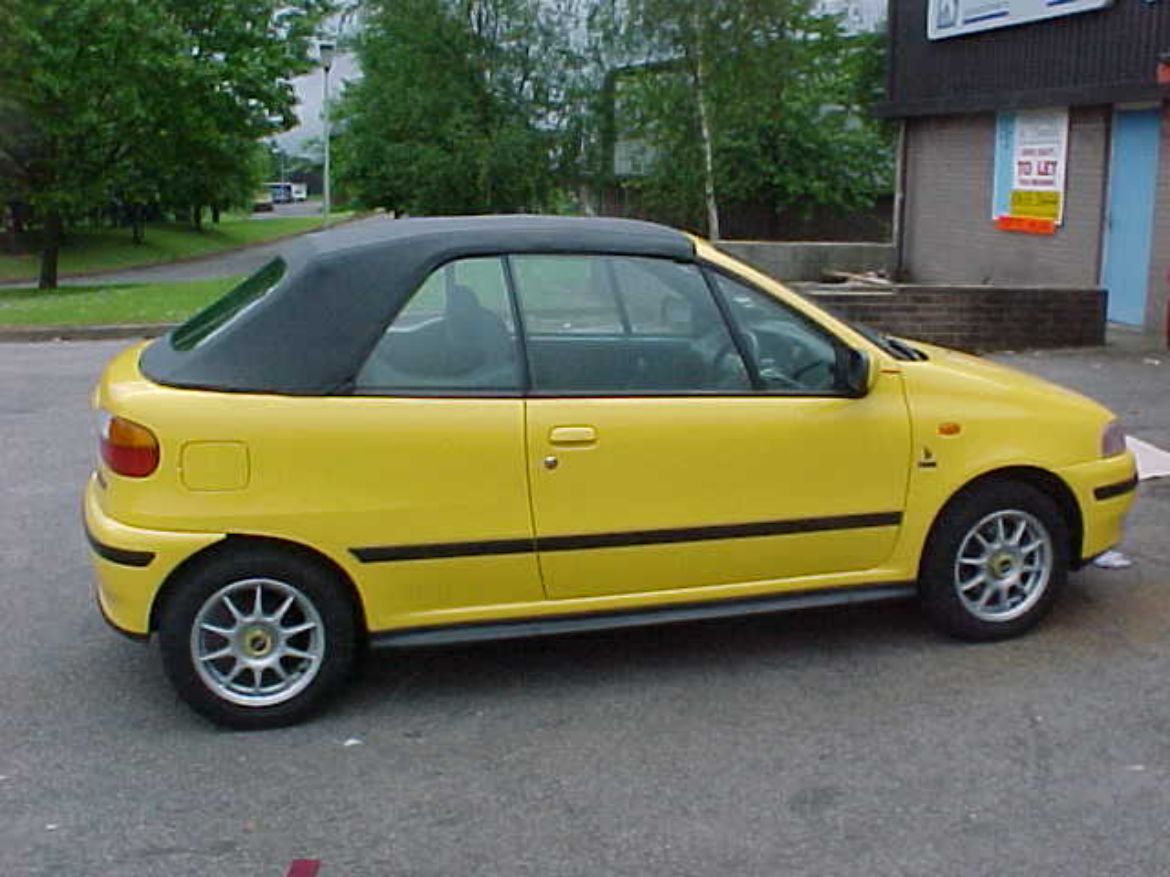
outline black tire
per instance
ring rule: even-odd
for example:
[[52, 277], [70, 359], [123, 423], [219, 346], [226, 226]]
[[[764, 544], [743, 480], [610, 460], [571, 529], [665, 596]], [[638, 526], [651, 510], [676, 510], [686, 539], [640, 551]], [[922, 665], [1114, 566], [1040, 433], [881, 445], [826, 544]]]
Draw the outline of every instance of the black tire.
[[[348, 589], [329, 568], [278, 548], [250, 547], [212, 556], [182, 573], [160, 613], [158, 633], [165, 672], [180, 697], [197, 712], [217, 724], [240, 730], [258, 730], [298, 723], [320, 708], [347, 678], [353, 665], [358, 630]], [[230, 650], [231, 654], [214, 660], [215, 652]]]
[[[1067, 522], [1054, 500], [1029, 484], [1004, 481], [987, 483], [965, 491], [949, 503], [936, 522], [929, 537], [920, 568], [919, 588], [923, 604], [937, 627], [950, 636], [969, 641], [989, 641], [1014, 637], [1028, 631], [1049, 611], [1068, 578], [1070, 540]], [[1010, 539], [1020, 525], [1026, 526], [1014, 550]], [[1022, 550], [1043, 539], [1044, 545], [1026, 553]]]

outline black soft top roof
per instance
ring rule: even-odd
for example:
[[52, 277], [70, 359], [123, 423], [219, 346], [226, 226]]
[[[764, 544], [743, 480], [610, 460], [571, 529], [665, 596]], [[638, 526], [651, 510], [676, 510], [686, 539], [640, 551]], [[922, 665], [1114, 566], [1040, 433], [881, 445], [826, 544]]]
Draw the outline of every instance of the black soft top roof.
[[580, 253], [652, 256], [684, 261], [694, 259], [693, 241], [680, 232], [654, 224], [624, 219], [522, 216], [490, 216], [367, 221], [297, 238], [281, 254], [288, 269], [275, 287], [218, 330], [184, 351], [175, 345], [177, 330], [147, 346], [140, 363], [143, 373], [152, 380], [169, 385], [230, 391], [295, 394], [331, 394], [347, 384], [409, 296], [435, 268], [453, 259], [507, 253]]

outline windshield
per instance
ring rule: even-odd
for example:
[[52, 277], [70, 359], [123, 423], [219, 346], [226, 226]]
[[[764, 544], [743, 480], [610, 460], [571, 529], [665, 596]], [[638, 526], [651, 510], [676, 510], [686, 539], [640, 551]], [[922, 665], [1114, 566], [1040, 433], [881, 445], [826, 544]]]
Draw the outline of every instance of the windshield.
[[278, 284], [286, 272], [286, 264], [282, 258], [276, 258], [176, 329], [170, 336], [171, 347], [178, 351], [188, 351], [205, 341], [253, 306]]

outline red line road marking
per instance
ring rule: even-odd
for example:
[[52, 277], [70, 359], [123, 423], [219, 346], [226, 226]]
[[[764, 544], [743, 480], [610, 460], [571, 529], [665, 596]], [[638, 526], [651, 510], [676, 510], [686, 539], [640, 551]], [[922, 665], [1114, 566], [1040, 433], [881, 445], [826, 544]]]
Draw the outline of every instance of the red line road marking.
[[286, 873], [285, 877], [317, 877], [321, 864], [320, 860], [310, 859], [298, 859], [292, 861]]

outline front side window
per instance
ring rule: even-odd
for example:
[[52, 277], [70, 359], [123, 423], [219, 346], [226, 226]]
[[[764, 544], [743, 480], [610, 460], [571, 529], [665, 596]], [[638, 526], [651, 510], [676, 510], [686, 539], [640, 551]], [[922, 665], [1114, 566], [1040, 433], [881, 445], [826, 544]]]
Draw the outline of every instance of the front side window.
[[517, 391], [521, 386], [517, 340], [502, 262], [498, 257], [461, 259], [435, 270], [414, 294], [386, 331], [355, 378], [355, 391], [370, 393], [461, 391]]
[[511, 258], [516, 293], [525, 333], [533, 391], [546, 394], [629, 395], [737, 392], [751, 390], [746, 367], [698, 267], [650, 257], [567, 256], [516, 256]]
[[771, 391], [816, 394], [835, 394], [845, 390], [840, 376], [845, 350], [832, 335], [790, 307], [758, 290], [712, 270], [711, 275], [732, 316], [743, 344], [765, 389]]

